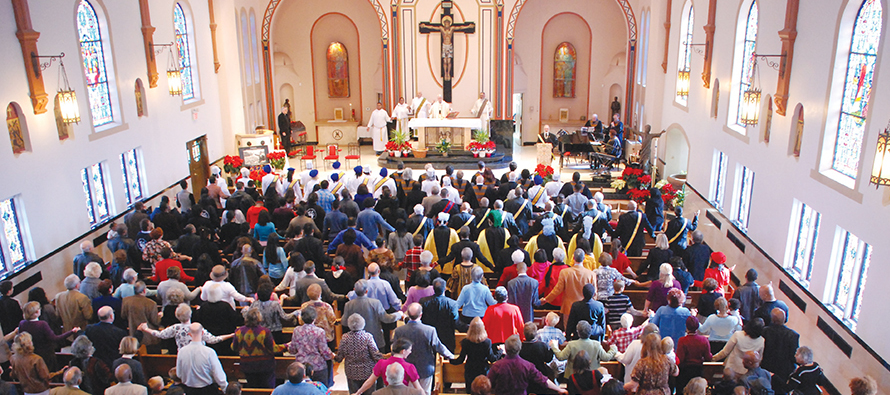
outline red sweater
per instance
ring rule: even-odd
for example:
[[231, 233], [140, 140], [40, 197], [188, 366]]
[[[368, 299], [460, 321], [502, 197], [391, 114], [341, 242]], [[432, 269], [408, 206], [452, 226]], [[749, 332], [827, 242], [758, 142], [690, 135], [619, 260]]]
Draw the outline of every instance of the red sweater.
[[520, 336], [521, 340], [525, 340], [523, 330], [524, 325], [521, 311], [518, 306], [504, 302], [489, 306], [482, 318], [486, 331], [493, 344], [504, 343], [508, 337], [517, 334]]
[[503, 272], [498, 282], [497, 286], [502, 286], [506, 287], [507, 283], [511, 280], [518, 277], [518, 272], [515, 264], [504, 268]]
[[710, 349], [710, 345], [707, 337], [696, 334], [689, 334], [680, 338], [677, 344], [676, 354], [679, 361], [679, 366], [688, 365], [699, 365], [712, 360], [712, 355]]
[[252, 230], [258, 221], [258, 216], [261, 211], [268, 211], [267, 209], [261, 206], [258, 206], [254, 206], [249, 208], [245, 216], [248, 223]]
[[167, 274], [167, 269], [170, 267], [180, 267], [180, 282], [186, 283], [193, 282], [194, 278], [190, 276], [186, 275], [184, 271], [180, 261], [172, 259], [163, 259], [155, 264], [155, 275], [150, 279], [156, 282], [165, 281], [168, 279]]

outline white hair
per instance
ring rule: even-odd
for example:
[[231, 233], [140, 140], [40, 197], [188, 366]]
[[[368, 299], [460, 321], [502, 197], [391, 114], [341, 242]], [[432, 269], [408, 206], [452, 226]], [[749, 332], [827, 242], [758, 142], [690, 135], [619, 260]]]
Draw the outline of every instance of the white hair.
[[87, 240], [88, 241], [83, 241], [80, 245], [80, 249], [84, 252], [90, 252], [93, 248], [94, 246], [92, 242]]
[[98, 278], [102, 275], [102, 266], [95, 262], [91, 262], [84, 268], [84, 273], [85, 277]]
[[524, 255], [522, 250], [517, 249], [517, 250], [512, 253], [511, 258], [514, 264], [515, 263], [524, 262], [525, 258], [525, 255]]
[[625, 313], [621, 315], [620, 321], [622, 328], [626, 329], [631, 327], [633, 323], [633, 317], [630, 313]]
[[420, 204], [416, 204], [414, 207], [414, 213], [417, 215], [423, 215], [424, 211], [424, 207]]
[[427, 265], [431, 264], [433, 259], [433, 253], [427, 250], [424, 250], [420, 255], [420, 260], [422, 265]]
[[403, 382], [404, 376], [404, 368], [398, 363], [393, 363], [388, 366], [385, 373], [387, 381], [390, 385], [398, 384]]
[[554, 261], [559, 262], [565, 262], [566, 256], [566, 252], [563, 248], [559, 247], [553, 249], [552, 255], [553, 254]]
[[66, 288], [66, 289], [71, 290], [75, 289], [80, 283], [80, 278], [75, 274], [69, 274], [64, 280], [64, 284]]
[[127, 268], [123, 273], [122, 277], [125, 282], [129, 283], [136, 280], [138, 275], [136, 271], [135, 270], [131, 268]]
[[593, 197], [596, 202], [601, 203], [604, 199], [604, 194], [601, 192], [599, 191], [595, 193]]

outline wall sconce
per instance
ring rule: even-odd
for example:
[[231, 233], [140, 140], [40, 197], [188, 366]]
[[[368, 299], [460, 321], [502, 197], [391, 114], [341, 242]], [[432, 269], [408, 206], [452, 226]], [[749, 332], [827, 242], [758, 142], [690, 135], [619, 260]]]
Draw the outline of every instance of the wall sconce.
[[[59, 102], [62, 119], [65, 124], [70, 124], [72, 123], [79, 124], [80, 120], [79, 109], [75, 91], [71, 88], [67, 77], [67, 73], [62, 59], [66, 54], [44, 56], [40, 56], [32, 52], [32, 58], [35, 68], [39, 67], [41, 71], [45, 70], [50, 67], [53, 62], [58, 59], [60, 64], [59, 81], [59, 89], [58, 94], [59, 98]], [[39, 61], [43, 58], [50, 58], [48, 62], [42, 63]]]
[[[169, 50], [167, 71], [168, 83], [168, 90], [171, 96], [182, 95], [182, 85], [181, 72], [173, 52], [174, 44], [173, 42], [165, 44], [153, 44], [154, 47], [163, 47]], [[163, 48], [155, 51], [156, 55], [163, 51]]]
[[690, 85], [690, 72], [687, 70], [679, 70], [678, 73], [677, 92], [677, 96], [688, 97]]
[[[784, 74], [785, 62], [784, 60], [788, 54], [774, 55], [762, 55], [755, 53], [751, 56], [753, 61], [751, 83], [748, 89], [743, 93], [742, 100], [740, 104], [740, 117], [741, 123], [747, 126], [756, 126], [758, 123], [761, 104], [761, 90], [754, 81], [759, 78], [759, 73], [757, 72], [758, 58], [761, 58], [770, 67], [780, 72], [780, 75]], [[776, 57], [782, 58], [781, 63], [772, 62], [767, 58]]]
[[890, 185], [890, 124], [884, 131], [884, 132], [878, 136], [877, 148], [875, 156], [875, 160], [871, 176], [869, 182], [877, 187], [883, 185]]

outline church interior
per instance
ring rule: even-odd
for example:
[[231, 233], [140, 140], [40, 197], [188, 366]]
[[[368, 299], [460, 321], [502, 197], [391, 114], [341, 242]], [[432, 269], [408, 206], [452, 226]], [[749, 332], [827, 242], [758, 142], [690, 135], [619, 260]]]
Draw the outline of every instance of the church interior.
[[[789, 307], [788, 326], [800, 334], [800, 344], [811, 347], [834, 393], [847, 393], [852, 378], [872, 376], [882, 394], [890, 385], [890, 342], [885, 342], [881, 279], [890, 274], [885, 255], [890, 203], [890, 122], [880, 108], [890, 108], [890, 80], [882, 82], [885, 16], [888, 0], [501, 0], [133, 0], [13, 0], [0, 2], [0, 45], [8, 55], [0, 60], [0, 104], [6, 106], [11, 149], [0, 149], [0, 161], [6, 169], [0, 201], [0, 277], [14, 282], [13, 296], [25, 305], [29, 289], [41, 286], [49, 296], [59, 292], [83, 241], [94, 241], [97, 253], [110, 263], [112, 255], [103, 244], [111, 223], [120, 223], [138, 201], [155, 208], [163, 196], [173, 199], [185, 179], [197, 197], [212, 164], [224, 168], [223, 158], [275, 151], [282, 107], [288, 107], [295, 156], [283, 159], [299, 173], [306, 169], [307, 146], [315, 149], [314, 167], [325, 176], [331, 172], [329, 145], [337, 144], [347, 173], [356, 165], [395, 170], [397, 161], [371, 143], [375, 133], [391, 136], [371, 120], [379, 102], [392, 117], [401, 97], [410, 105], [417, 95], [432, 104], [443, 94], [455, 121], [469, 119], [482, 92], [490, 104], [490, 137], [499, 137], [495, 175], [502, 176], [510, 160], [531, 171], [541, 161], [536, 145], [546, 125], [552, 133], [580, 131], [596, 113], [607, 129], [614, 113], [623, 124], [629, 152], [640, 129], [663, 133], [651, 141], [649, 162], [653, 179], [678, 181], [685, 192], [685, 215], [700, 211], [699, 228], [711, 249], [724, 252], [734, 277], [742, 281], [752, 267]], [[446, 159], [432, 153], [440, 135], [426, 138], [430, 156], [413, 164], [415, 179], [429, 160], [442, 175], [445, 162], [465, 160], [471, 175], [478, 159], [456, 152]], [[587, 165], [562, 164], [562, 152], [546, 159], [564, 183], [576, 172], [596, 182]], [[615, 181], [628, 163], [622, 163], [610, 173]], [[337, 381], [333, 391], [346, 395], [346, 385]]]

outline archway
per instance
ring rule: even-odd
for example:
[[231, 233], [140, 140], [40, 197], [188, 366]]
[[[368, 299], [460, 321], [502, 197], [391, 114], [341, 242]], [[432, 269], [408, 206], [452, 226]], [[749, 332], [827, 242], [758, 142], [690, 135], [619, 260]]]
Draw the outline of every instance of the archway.
[[660, 140], [658, 168], [661, 175], [666, 179], [670, 176], [678, 174], [685, 174], [688, 169], [690, 147], [688, 138], [684, 129], [679, 124], [672, 124], [666, 130], [666, 132]]

